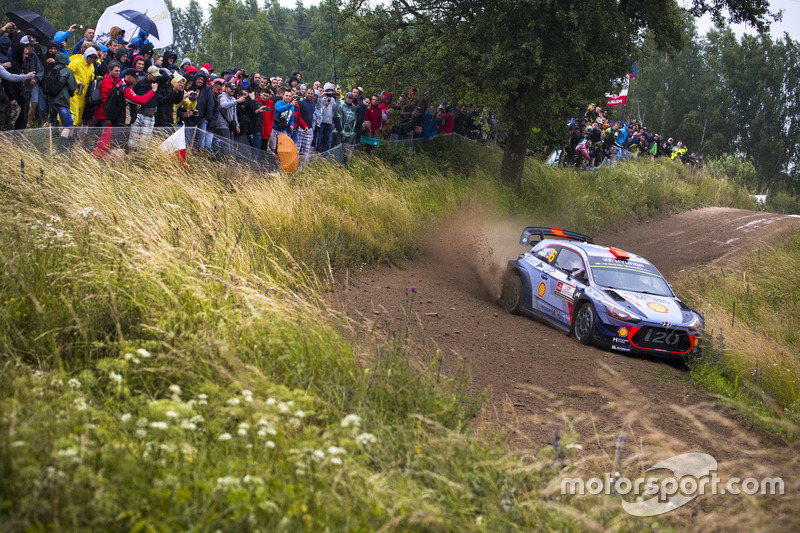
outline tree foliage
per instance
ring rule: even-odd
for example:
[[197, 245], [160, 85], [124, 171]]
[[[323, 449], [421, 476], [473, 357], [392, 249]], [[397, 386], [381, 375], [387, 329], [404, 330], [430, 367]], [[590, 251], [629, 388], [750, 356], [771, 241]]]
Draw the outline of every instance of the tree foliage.
[[[384, 6], [366, 10], [360, 0], [351, 0], [343, 16], [346, 29], [343, 48], [352, 59], [351, 68], [359, 75], [385, 83], [391, 80], [443, 90], [493, 108], [500, 112], [510, 130], [501, 170], [502, 179], [519, 188], [528, 137], [533, 125], [544, 126], [563, 115], [571, 102], [601, 95], [612, 85], [610, 81], [626, 74], [644, 36], [648, 34], [660, 50], [678, 50], [686, 44], [684, 12], [675, 1], [627, 0], [597, 0], [591, 3], [559, 0], [393, 0]], [[768, 13], [762, 0], [716, 0], [707, 3], [695, 0], [693, 9], [696, 13], [707, 12], [722, 20], [727, 6], [731, 19], [763, 23]]]
[[682, 140], [691, 149], [714, 159], [732, 151], [741, 158], [752, 161], [756, 173], [744, 183], [754, 192], [764, 192], [796, 187], [800, 180], [800, 78], [795, 66], [800, 62], [799, 44], [786, 36], [773, 42], [769, 35], [735, 37], [731, 30], [713, 31], [702, 37], [692, 34], [691, 44], [678, 53], [670, 54], [660, 52], [650, 40], [645, 41], [638, 67], [638, 75], [631, 89], [626, 119], [638, 118], [658, 131]]

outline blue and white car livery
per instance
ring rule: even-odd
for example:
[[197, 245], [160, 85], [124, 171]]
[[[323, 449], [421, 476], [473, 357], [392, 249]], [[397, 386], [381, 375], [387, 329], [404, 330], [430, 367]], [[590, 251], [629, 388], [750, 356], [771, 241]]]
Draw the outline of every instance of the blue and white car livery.
[[646, 259], [616, 248], [595, 245], [591, 237], [574, 232], [554, 228], [528, 227], [522, 233], [520, 244], [533, 247], [530, 251], [509, 262], [504, 276], [501, 300], [507, 311], [536, 317], [575, 336], [578, 342], [606, 347], [619, 351], [670, 357], [684, 357], [698, 349], [703, 326], [702, 316], [679, 300], [658, 270]]

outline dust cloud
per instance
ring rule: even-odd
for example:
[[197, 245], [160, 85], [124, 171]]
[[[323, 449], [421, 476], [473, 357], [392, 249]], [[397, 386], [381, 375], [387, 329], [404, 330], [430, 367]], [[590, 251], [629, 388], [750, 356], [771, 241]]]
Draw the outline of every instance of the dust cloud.
[[473, 283], [480, 295], [493, 301], [499, 299], [502, 288], [502, 278], [509, 260], [515, 259], [530, 248], [519, 245], [519, 237], [527, 223], [518, 220], [502, 219], [487, 213], [482, 207], [471, 207], [462, 210], [459, 214], [438, 223], [427, 231], [422, 240], [423, 249], [426, 256], [450, 269], [452, 275], [462, 277], [461, 282], [468, 286]]

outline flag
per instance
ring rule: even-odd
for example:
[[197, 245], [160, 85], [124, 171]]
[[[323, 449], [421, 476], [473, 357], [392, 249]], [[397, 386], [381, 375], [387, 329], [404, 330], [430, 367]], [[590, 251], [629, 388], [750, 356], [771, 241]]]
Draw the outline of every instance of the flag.
[[96, 35], [95, 42], [105, 45], [112, 27], [116, 26], [125, 30], [125, 40], [129, 41], [139, 33], [139, 27], [117, 13], [130, 9], [144, 13], [154, 22], [158, 30], [159, 38], [152, 35], [148, 37], [155, 49], [165, 48], [173, 43], [173, 26], [170, 12], [164, 0], [125, 0], [107, 8], [96, 24]]
[[277, 151], [282, 170], [288, 173], [293, 173], [297, 171], [299, 167], [299, 157], [297, 148], [291, 137], [285, 134], [279, 134], [277, 138]]
[[165, 140], [160, 146], [161, 150], [167, 153], [175, 153], [180, 159], [183, 165], [184, 170], [187, 170], [186, 162], [186, 147], [185, 126], [182, 127]]
[[113, 129], [110, 122], [104, 129], [102, 133], [101, 137], [96, 147], [92, 153], [92, 155], [98, 158], [104, 158], [108, 156], [110, 149], [111, 142]]
[[606, 94], [607, 98], [606, 106], [619, 105], [625, 105], [627, 100], [628, 93], [629, 87], [629, 82], [630, 78], [626, 75], [622, 80], [622, 89], [619, 93], [615, 94]]

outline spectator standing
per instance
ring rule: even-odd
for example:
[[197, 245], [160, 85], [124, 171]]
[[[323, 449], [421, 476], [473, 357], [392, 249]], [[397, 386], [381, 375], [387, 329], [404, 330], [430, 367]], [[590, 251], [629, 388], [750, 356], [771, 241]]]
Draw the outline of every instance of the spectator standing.
[[27, 46], [15, 42], [12, 46], [12, 56], [10, 59], [10, 64], [8, 71], [3, 64], [0, 64], [0, 76], [3, 90], [7, 96], [8, 100], [3, 107], [3, 111], [0, 115], [0, 130], [13, 129], [18, 120], [22, 114], [21, 112], [23, 107], [20, 102], [24, 103], [24, 84], [34, 78], [36, 72], [29, 72], [26, 74], [21, 73], [21, 66], [24, 62]]
[[240, 134], [240, 128], [236, 106], [238, 102], [243, 101], [243, 96], [237, 99], [235, 95], [237, 88], [236, 83], [230, 82], [225, 84], [223, 92], [219, 97], [219, 102], [220, 112], [218, 115], [214, 131], [215, 135], [230, 140], [236, 135]]
[[199, 146], [210, 151], [213, 140], [213, 134], [219, 112], [219, 105], [218, 96], [223, 92], [223, 84], [222, 80], [216, 80], [210, 86], [206, 84], [207, 74], [205, 70], [201, 69], [195, 78], [195, 90], [199, 91], [195, 109], [198, 128], [203, 132], [199, 139]]
[[304, 96], [299, 102], [300, 112], [304, 122], [312, 127], [301, 130], [298, 136], [298, 152], [300, 156], [306, 156], [310, 151], [313, 138], [313, 134], [314, 114], [316, 110], [316, 105], [317, 97], [312, 87], [307, 87]]
[[86, 28], [84, 34], [83, 38], [78, 41], [75, 45], [72, 50], [71, 55], [76, 55], [82, 52], [82, 46], [85, 42], [89, 42], [93, 43], [95, 35], [95, 28]]
[[321, 153], [331, 149], [332, 138], [334, 126], [334, 118], [339, 114], [339, 105], [334, 95], [334, 85], [329, 82], [324, 85], [324, 94], [317, 102], [317, 108], [320, 112], [320, 131], [318, 136], [316, 150]]
[[80, 125], [85, 105], [85, 91], [95, 76], [95, 63], [98, 57], [97, 51], [92, 47], [88, 47], [82, 56], [74, 56], [68, 66], [73, 72], [78, 85], [78, 88], [70, 100], [70, 108], [73, 115], [73, 119], [75, 126]]
[[372, 95], [369, 106], [365, 111], [365, 121], [369, 122], [370, 126], [370, 135], [375, 136], [379, 135], [383, 126], [383, 112], [380, 107], [380, 99], [378, 95]]
[[162, 76], [167, 76], [167, 72], [174, 72], [169, 79], [169, 83], [160, 84], [156, 92], [156, 102], [157, 106], [155, 116], [155, 127], [172, 127], [174, 124], [174, 106], [180, 104], [184, 98], [185, 83], [186, 81], [184, 77], [177, 73], [177, 69], [173, 71], [161, 68], [160, 72]]
[[74, 124], [72, 113], [70, 109], [71, 98], [77, 89], [77, 81], [72, 70], [68, 68], [66, 55], [61, 52], [57, 52], [54, 56], [54, 62], [53, 67], [58, 73], [58, 81], [61, 88], [55, 96], [46, 96], [49, 113], [49, 118], [48, 122], [55, 126], [59, 117], [63, 128], [73, 128]]
[[120, 83], [121, 65], [118, 61], [114, 61], [109, 64], [109, 68], [108, 75], [103, 78], [100, 85], [101, 103], [95, 113], [95, 117], [98, 126], [102, 127], [106, 126], [109, 122], [105, 114], [105, 104], [112, 89]]
[[148, 97], [147, 100], [140, 104], [135, 120], [131, 124], [131, 130], [128, 145], [128, 150], [136, 150], [151, 137], [155, 122], [155, 114], [157, 107], [157, 100], [155, 96], [160, 84], [168, 83], [168, 78], [164, 80], [158, 68], [154, 67], [149, 67], [145, 78], [139, 79], [135, 84], [132, 92], [141, 97]]

